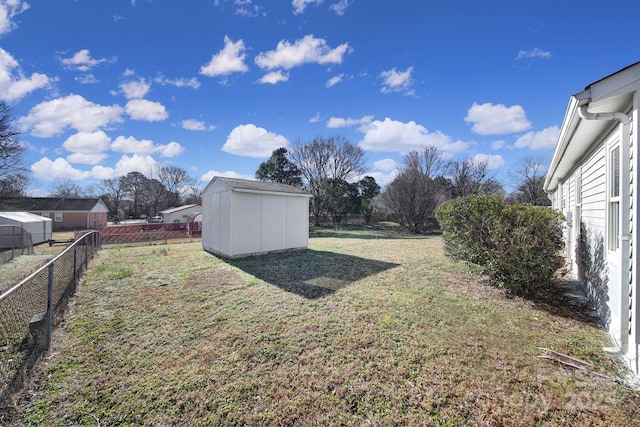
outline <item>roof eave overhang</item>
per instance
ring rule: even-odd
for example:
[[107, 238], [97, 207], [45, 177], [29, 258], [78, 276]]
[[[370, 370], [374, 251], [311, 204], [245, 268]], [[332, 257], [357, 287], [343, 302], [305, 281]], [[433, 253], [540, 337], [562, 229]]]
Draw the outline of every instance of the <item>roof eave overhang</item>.
[[562, 180], [563, 176], [558, 175], [560, 165], [576, 130], [581, 120], [578, 112], [580, 107], [588, 103], [590, 98], [590, 89], [589, 89], [574, 95], [570, 99], [565, 115], [556, 147], [544, 183], [544, 192], [552, 192], [557, 188], [558, 182]]
[[595, 113], [610, 113], [619, 112], [626, 113], [633, 101], [633, 94], [640, 91], [640, 61], [617, 72], [591, 84], [583, 91], [573, 95], [570, 99], [556, 146], [544, 183], [544, 190], [548, 193], [555, 191], [558, 185], [576, 166], [579, 161], [592, 145], [617, 123], [615, 120], [585, 120], [580, 117], [579, 111], [582, 106], [587, 105], [588, 111]]

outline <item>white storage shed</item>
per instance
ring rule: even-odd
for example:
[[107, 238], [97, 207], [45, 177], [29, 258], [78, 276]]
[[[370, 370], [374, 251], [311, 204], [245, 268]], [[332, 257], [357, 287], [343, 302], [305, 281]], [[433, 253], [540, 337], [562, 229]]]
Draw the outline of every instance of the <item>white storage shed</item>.
[[200, 205], [196, 204], [190, 204], [161, 211], [159, 214], [162, 218], [164, 223], [184, 223], [193, 222], [196, 215], [200, 213], [202, 209]]
[[34, 245], [52, 240], [52, 219], [26, 212], [0, 212], [0, 225], [5, 225], [18, 226], [24, 228], [27, 232], [31, 234], [32, 242]]
[[230, 258], [235, 258], [272, 252], [307, 248], [309, 231], [309, 204], [310, 194], [298, 188], [285, 184], [218, 177], [214, 177], [204, 190], [202, 196], [202, 242], [204, 251]]

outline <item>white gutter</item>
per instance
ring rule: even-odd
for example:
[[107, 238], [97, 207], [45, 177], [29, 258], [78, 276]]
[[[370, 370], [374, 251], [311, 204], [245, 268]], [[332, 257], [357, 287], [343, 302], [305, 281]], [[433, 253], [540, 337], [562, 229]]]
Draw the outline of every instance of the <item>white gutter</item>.
[[621, 139], [620, 144], [620, 202], [619, 217], [620, 267], [619, 277], [621, 290], [621, 297], [619, 302], [621, 350], [625, 355], [628, 349], [630, 331], [629, 312], [629, 305], [630, 299], [629, 294], [631, 274], [630, 270], [631, 238], [631, 217], [630, 212], [631, 208], [630, 195], [631, 178], [630, 173], [630, 119], [627, 114], [619, 112], [593, 113], [588, 111], [588, 104], [585, 103], [579, 107], [578, 113], [583, 120], [617, 120], [620, 124]]
[[588, 104], [584, 104], [579, 106], [578, 112], [581, 118], [587, 120], [618, 120], [622, 124], [627, 126], [630, 122], [630, 118], [626, 114], [619, 112], [593, 113], [588, 111]]

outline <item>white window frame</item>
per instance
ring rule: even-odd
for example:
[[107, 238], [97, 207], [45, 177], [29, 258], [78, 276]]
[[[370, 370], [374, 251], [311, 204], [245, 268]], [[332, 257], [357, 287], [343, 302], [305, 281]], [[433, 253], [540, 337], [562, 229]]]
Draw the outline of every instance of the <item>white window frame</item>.
[[620, 248], [620, 200], [621, 186], [620, 179], [622, 171], [621, 156], [621, 149], [619, 140], [615, 140], [609, 147], [607, 153], [607, 247], [609, 251], [617, 252]]
[[582, 203], [582, 175], [581, 171], [578, 171], [575, 177], [575, 188], [576, 206], [581, 207]]
[[63, 222], [64, 220], [63, 212], [55, 212], [54, 217], [54, 222]]

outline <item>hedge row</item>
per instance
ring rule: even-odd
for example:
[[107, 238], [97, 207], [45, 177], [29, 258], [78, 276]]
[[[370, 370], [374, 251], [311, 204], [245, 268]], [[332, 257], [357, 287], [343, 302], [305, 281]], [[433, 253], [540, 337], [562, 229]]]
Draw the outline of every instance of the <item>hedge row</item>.
[[507, 205], [501, 197], [478, 194], [465, 198], [447, 201], [438, 206], [435, 212], [436, 217], [443, 231], [443, 236], [448, 250], [455, 258], [468, 261], [480, 266], [493, 282], [519, 295], [532, 295], [549, 284], [553, 276], [562, 263], [558, 255], [563, 246], [561, 214], [547, 207], [518, 204]]

